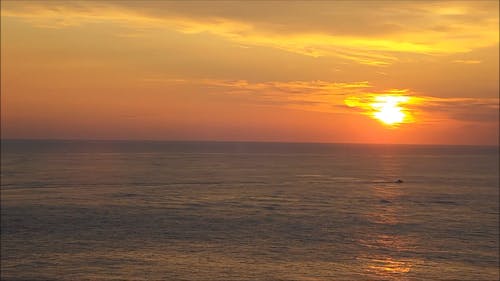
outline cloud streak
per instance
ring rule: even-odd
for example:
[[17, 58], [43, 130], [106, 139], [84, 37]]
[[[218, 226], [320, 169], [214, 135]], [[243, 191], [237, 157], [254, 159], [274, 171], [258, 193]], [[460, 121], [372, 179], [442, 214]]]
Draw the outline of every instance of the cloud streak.
[[152, 77], [142, 79], [142, 83], [153, 83], [163, 85], [168, 88], [171, 85], [177, 84], [192, 85], [199, 87], [200, 91], [206, 92], [211, 89], [214, 93], [241, 97], [254, 104], [280, 106], [309, 111], [330, 112], [345, 112], [343, 101], [344, 96], [360, 93], [364, 90], [373, 87], [368, 81], [344, 82], [331, 82], [318, 80], [314, 81], [280, 81], [252, 82], [245, 80], [203, 79], [188, 79], [168, 78]]
[[159, 83], [166, 86], [174, 84], [185, 84], [196, 85], [203, 91], [211, 89], [219, 94], [240, 96], [255, 104], [278, 106], [310, 111], [346, 114], [360, 114], [372, 116], [376, 110], [372, 105], [377, 102], [377, 97], [384, 96], [407, 96], [408, 100], [401, 104], [408, 115], [407, 123], [423, 123], [428, 124], [451, 120], [470, 123], [481, 122], [493, 123], [498, 122], [499, 112], [499, 98], [440, 98], [417, 93], [407, 89], [390, 89], [378, 91], [373, 89], [377, 88], [367, 81], [346, 82], [316, 81], [280, 81], [252, 82], [245, 80], [204, 79], [192, 79], [160, 78], [144, 78], [143, 83]]
[[[214, 2], [209, 7], [203, 3], [156, 2], [147, 2], [135, 3], [112, 1], [110, 2], [15, 2], [7, 2], [2, 5], [2, 17], [17, 18], [39, 27], [50, 28], [69, 28], [80, 25], [109, 23], [119, 25], [134, 32], [155, 29], [167, 29], [186, 34], [198, 34], [207, 33], [244, 46], [259, 46], [273, 48], [312, 57], [333, 57], [366, 65], [383, 66], [397, 62], [405, 54], [435, 55], [452, 54], [469, 52], [474, 49], [498, 44], [498, 14], [490, 11], [498, 11], [498, 3], [451, 2], [431, 2], [421, 5], [404, 1], [387, 3], [347, 2], [316, 3], [315, 8], [302, 2], [292, 3], [252, 3]], [[241, 13], [243, 3], [247, 13]], [[285, 8], [288, 13], [281, 13]], [[296, 12], [299, 17], [292, 17]]]
[[479, 64], [482, 62], [479, 60], [453, 60], [454, 63], [469, 64]]

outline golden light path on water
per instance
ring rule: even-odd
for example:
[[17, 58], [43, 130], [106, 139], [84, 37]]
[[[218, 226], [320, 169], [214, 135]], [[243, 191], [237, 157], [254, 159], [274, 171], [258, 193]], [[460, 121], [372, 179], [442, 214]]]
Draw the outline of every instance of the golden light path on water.
[[344, 100], [345, 104], [350, 107], [359, 108], [363, 110], [363, 114], [367, 115], [387, 126], [392, 127], [396, 127], [404, 123], [411, 123], [415, 121], [413, 116], [408, 109], [407, 105], [409, 104], [416, 103], [416, 98], [404, 94], [406, 90], [391, 90], [386, 94], [371, 94], [361, 97], [349, 97]]
[[[405, 257], [404, 253], [415, 251], [419, 242], [412, 236], [399, 231], [395, 227], [408, 222], [405, 214], [408, 214], [407, 205], [398, 203], [408, 195], [406, 187], [397, 183], [382, 182], [374, 182], [370, 190], [372, 196], [382, 204], [373, 205], [365, 214], [365, 218], [369, 221], [381, 227], [372, 235], [363, 237], [358, 243], [370, 249], [379, 250], [383, 249], [385, 251], [380, 251], [362, 254], [356, 258], [361, 264], [364, 271], [370, 276], [378, 277], [371, 280], [378, 280], [399, 281], [410, 280], [414, 270], [422, 265], [423, 261], [414, 257]], [[391, 158], [384, 158], [379, 163], [380, 170], [382, 174], [392, 177], [403, 172], [400, 167], [401, 163], [397, 159]]]

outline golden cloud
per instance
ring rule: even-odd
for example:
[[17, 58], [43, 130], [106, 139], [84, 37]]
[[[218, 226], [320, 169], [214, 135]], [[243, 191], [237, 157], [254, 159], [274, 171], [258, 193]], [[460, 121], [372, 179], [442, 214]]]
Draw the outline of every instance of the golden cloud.
[[278, 106], [284, 106], [301, 110], [325, 112], [345, 112], [345, 108], [343, 104], [343, 96], [359, 94], [364, 90], [373, 87], [368, 81], [344, 82], [333, 82], [317, 80], [315, 81], [278, 81], [252, 82], [245, 80], [203, 79], [185, 79], [171, 78], [151, 77], [140, 80], [145, 83], [154, 83], [163, 84], [167, 87], [176, 84], [186, 84], [198, 86], [205, 91], [213, 87], [220, 94], [236, 95], [256, 104]]
[[348, 82], [312, 81], [278, 81], [252, 82], [245, 80], [204, 79], [185, 79], [152, 77], [141, 80], [148, 83], [181, 84], [197, 85], [202, 89], [214, 88], [217, 93], [229, 95], [235, 95], [245, 98], [247, 102], [263, 105], [280, 106], [309, 111], [349, 114], [362, 114], [376, 119], [385, 103], [394, 104], [394, 110], [405, 114], [399, 123], [435, 123], [450, 119], [463, 122], [498, 122], [499, 98], [440, 98], [417, 93], [407, 89], [389, 89], [381, 91], [371, 91], [375, 87], [367, 81]]
[[379, 119], [377, 115], [380, 113], [380, 109], [387, 100], [394, 105], [393, 107], [404, 115], [400, 123], [434, 123], [452, 119], [457, 121], [468, 122], [498, 122], [499, 98], [442, 98], [420, 95], [413, 93], [407, 89], [391, 89], [377, 93], [365, 93], [347, 97], [344, 101], [346, 106], [362, 114], [367, 115], [375, 119]]
[[[265, 7], [275, 12], [275, 17], [259, 18], [256, 8], [250, 9], [253, 4], [231, 3], [226, 6], [238, 16], [233, 16], [208, 9], [210, 13], [204, 13], [198, 8], [190, 4], [184, 4], [198, 9], [191, 13], [178, 3], [141, 2], [141, 6], [150, 7], [140, 9], [121, 2], [78, 2], [72, 3], [50, 2], [32, 2], [2, 3], [2, 17], [21, 19], [39, 27], [64, 28], [92, 23], [113, 23], [129, 29], [168, 29], [187, 34], [208, 33], [245, 46], [261, 46], [274, 48], [313, 57], [330, 56], [368, 65], [382, 66], [394, 63], [403, 54], [418, 54], [435, 55], [464, 53], [475, 49], [498, 44], [498, 3], [493, 3], [496, 9], [472, 2], [447, 3], [443, 4], [427, 3], [422, 4], [401, 2], [387, 6], [381, 5], [365, 8], [357, 2], [349, 3], [335, 2], [327, 7], [320, 7], [304, 19], [296, 19], [291, 21], [286, 9], [275, 6]], [[336, 16], [343, 18], [345, 14], [351, 7], [352, 20], [342, 22], [349, 26], [344, 30], [328, 21], [334, 21]], [[380, 16], [379, 20], [356, 26], [356, 18], [367, 17], [372, 14]], [[234, 9], [239, 5], [248, 5], [253, 18], [246, 18], [237, 12], [242, 8]], [[314, 23], [315, 29], [307, 29], [307, 19]], [[291, 24], [290, 30], [284, 30], [283, 26], [286, 20]], [[389, 19], [398, 18], [398, 25]], [[155, 9], [155, 5], [164, 5], [159, 9]], [[196, 5], [213, 5], [201, 2]], [[325, 10], [333, 13], [327, 17]], [[307, 8], [306, 3], [298, 3]]]

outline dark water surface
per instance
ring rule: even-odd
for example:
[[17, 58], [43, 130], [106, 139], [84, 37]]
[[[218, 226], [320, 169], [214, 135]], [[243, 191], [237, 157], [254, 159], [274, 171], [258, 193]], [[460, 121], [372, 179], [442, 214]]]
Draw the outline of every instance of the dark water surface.
[[[499, 214], [498, 147], [311, 144], [186, 142], [27, 141], [2, 141], [1, 172], [1, 280], [280, 280], [499, 280]], [[393, 183], [400, 178], [404, 183]]]

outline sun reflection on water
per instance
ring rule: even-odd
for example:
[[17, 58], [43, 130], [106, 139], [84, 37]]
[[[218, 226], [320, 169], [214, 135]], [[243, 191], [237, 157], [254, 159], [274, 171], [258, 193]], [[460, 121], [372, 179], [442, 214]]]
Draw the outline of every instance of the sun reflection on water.
[[[388, 179], [387, 180], [377, 181], [370, 187], [372, 206], [364, 215], [365, 219], [371, 224], [372, 229], [371, 233], [365, 234], [361, 234], [358, 240], [359, 245], [368, 249], [361, 255], [357, 257], [364, 272], [376, 280], [409, 280], [413, 272], [418, 265], [423, 263], [421, 260], [408, 258], [408, 253], [415, 251], [418, 244], [415, 237], [413, 237], [404, 231], [404, 225], [406, 221], [405, 213], [408, 213], [407, 206], [404, 201], [407, 185], [395, 183]], [[382, 159], [379, 166], [380, 173], [389, 178], [401, 173], [396, 159]]]
[[390, 275], [397, 274], [406, 273], [410, 272], [413, 265], [412, 261], [404, 260], [396, 260], [390, 257], [381, 258], [372, 258], [365, 262], [368, 264], [366, 265], [367, 271], [370, 271], [378, 275], [382, 275], [382, 276], [390, 274]]

